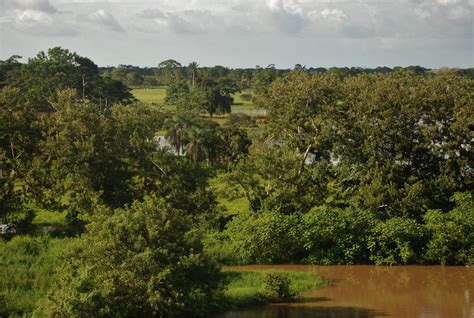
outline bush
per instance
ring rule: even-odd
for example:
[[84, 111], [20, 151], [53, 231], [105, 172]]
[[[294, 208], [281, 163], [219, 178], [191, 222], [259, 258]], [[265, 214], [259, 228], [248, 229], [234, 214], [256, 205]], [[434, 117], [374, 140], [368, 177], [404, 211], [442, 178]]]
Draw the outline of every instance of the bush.
[[426, 255], [428, 262], [434, 263], [455, 265], [470, 264], [474, 263], [474, 210], [473, 197], [470, 192], [455, 194], [452, 199], [456, 204], [455, 208], [447, 213], [437, 210], [429, 210], [424, 217], [426, 223], [426, 227], [430, 235]]
[[251, 101], [253, 96], [251, 95], [253, 94], [247, 93], [242, 93], [240, 96], [242, 100], [247, 101]]
[[400, 217], [395, 217], [384, 222], [379, 222], [375, 227], [372, 235], [369, 239], [368, 246], [371, 254], [369, 259], [379, 265], [385, 265], [408, 264], [418, 263], [422, 259], [422, 255], [426, 240], [426, 233], [425, 228], [414, 220]]
[[346, 209], [342, 209], [325, 206], [320, 206], [313, 209], [303, 216], [303, 230], [304, 246], [309, 254], [307, 261], [311, 263], [328, 264], [351, 264], [368, 262], [369, 257], [367, 247], [367, 240], [375, 224], [375, 219], [369, 212]]
[[151, 317], [204, 316], [212, 303], [219, 284], [219, 269], [201, 254], [202, 247], [198, 240], [191, 235], [189, 218], [180, 210], [176, 210], [155, 199], [148, 198], [142, 203], [137, 202], [128, 208], [116, 210], [113, 215], [104, 216], [101, 220], [91, 225], [80, 246], [70, 252], [68, 261], [60, 272], [57, 285], [53, 293], [43, 301], [38, 313], [61, 317]]
[[288, 276], [282, 273], [268, 273], [264, 278], [264, 289], [262, 293], [267, 300], [271, 302], [286, 302], [294, 300], [295, 295], [290, 292], [290, 280]]
[[47, 295], [51, 288], [54, 284], [53, 279], [54, 274], [64, 255], [63, 251], [77, 240], [75, 239], [51, 239], [46, 236], [39, 237], [21, 236], [15, 236], [8, 242], [4, 242], [0, 240], [0, 317], [7, 316], [30, 316], [34, 309], [38, 300]]
[[224, 233], [228, 236], [235, 252], [236, 260], [241, 263], [282, 263], [293, 262], [301, 258], [303, 252], [301, 240], [300, 221], [298, 215], [285, 215], [275, 212], [264, 212], [257, 214], [251, 213], [239, 215], [230, 222]]

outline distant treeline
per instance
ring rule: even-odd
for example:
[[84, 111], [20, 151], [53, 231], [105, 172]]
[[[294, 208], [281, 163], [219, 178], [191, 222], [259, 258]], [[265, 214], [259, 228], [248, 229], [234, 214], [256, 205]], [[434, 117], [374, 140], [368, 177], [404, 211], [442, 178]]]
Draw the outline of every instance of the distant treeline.
[[[328, 68], [318, 67], [307, 67], [297, 64], [292, 68], [288, 69], [277, 69], [273, 63], [265, 67], [257, 66], [253, 68], [230, 68], [218, 65], [211, 67], [200, 67], [195, 61], [186, 66], [174, 60], [167, 60], [162, 62], [156, 67], [141, 67], [130, 65], [120, 65], [117, 67], [99, 67], [101, 74], [115, 80], [119, 80], [129, 86], [140, 87], [148, 87], [169, 85], [170, 81], [183, 80], [191, 80], [198, 72], [201, 77], [216, 81], [225, 78], [231, 79], [242, 89], [253, 89], [257, 91], [261, 91], [262, 87], [266, 87], [275, 79], [296, 70], [300, 70], [310, 74], [331, 74], [341, 78], [363, 74], [370, 74], [374, 73], [387, 74], [393, 72], [404, 70], [410, 71], [416, 74], [435, 73], [440, 69], [431, 69], [420, 66], [413, 66], [403, 67], [399, 66], [391, 68], [385, 66], [373, 68], [351, 67], [332, 67]], [[466, 69], [454, 69], [458, 74], [474, 78], [474, 68]]]

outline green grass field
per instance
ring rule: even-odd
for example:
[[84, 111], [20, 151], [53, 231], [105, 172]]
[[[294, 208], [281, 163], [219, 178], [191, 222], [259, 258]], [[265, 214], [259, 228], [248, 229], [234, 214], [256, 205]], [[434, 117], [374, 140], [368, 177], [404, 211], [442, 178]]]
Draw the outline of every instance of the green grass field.
[[[142, 102], [149, 104], [154, 103], [161, 106], [165, 109], [173, 111], [175, 110], [175, 106], [166, 105], [164, 102], [166, 95], [166, 86], [158, 86], [160, 87], [146, 88], [135, 88], [131, 90], [131, 92], [135, 98]], [[245, 100], [242, 98], [242, 94], [251, 94], [251, 90], [245, 90], [241, 92], [234, 94], [234, 105], [232, 106], [232, 110], [256, 110], [256, 108], [252, 101]], [[251, 113], [248, 114], [251, 115]]]
[[149, 88], [136, 88], [131, 90], [131, 92], [138, 100], [148, 104], [155, 103], [160, 104], [164, 104], [164, 100], [166, 95], [166, 87], [164, 86], [159, 86], [161, 87]]
[[233, 110], [255, 110], [256, 108], [252, 100], [245, 100], [242, 98], [242, 94], [251, 94], [251, 90], [244, 90], [233, 95], [234, 99], [234, 104], [232, 107]]

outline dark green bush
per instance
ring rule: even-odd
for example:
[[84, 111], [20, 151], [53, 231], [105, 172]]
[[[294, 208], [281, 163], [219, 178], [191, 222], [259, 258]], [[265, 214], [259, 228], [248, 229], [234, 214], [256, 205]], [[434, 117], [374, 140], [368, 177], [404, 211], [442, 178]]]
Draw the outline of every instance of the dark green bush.
[[474, 262], [474, 212], [473, 195], [468, 192], [454, 194], [452, 200], [456, 203], [456, 207], [447, 213], [437, 210], [429, 210], [424, 217], [426, 223], [426, 227], [430, 235], [430, 239], [428, 243], [426, 254], [427, 261], [431, 263], [448, 264], [455, 265], [470, 264]]
[[264, 289], [262, 293], [267, 300], [271, 302], [286, 302], [294, 300], [295, 295], [290, 292], [290, 280], [288, 276], [283, 273], [278, 273], [268, 273], [264, 278]]
[[229, 224], [225, 232], [228, 236], [235, 252], [236, 259], [242, 263], [278, 263], [293, 262], [302, 258], [304, 252], [302, 247], [301, 238], [301, 229], [299, 216], [295, 215], [284, 215], [277, 212], [263, 212], [261, 213], [251, 213], [240, 215], [233, 219]]
[[351, 264], [368, 262], [369, 255], [367, 247], [367, 240], [375, 224], [375, 220], [370, 212], [336, 208], [325, 206], [320, 206], [313, 209], [303, 216], [303, 229], [304, 247], [309, 254], [307, 261], [311, 263], [326, 264]]
[[253, 96], [252, 94], [248, 93], [242, 93], [240, 96], [242, 100], [247, 101], [251, 101]]
[[384, 222], [379, 222], [375, 227], [372, 234], [369, 238], [368, 242], [368, 246], [370, 253], [370, 260], [379, 265], [383, 265], [410, 264], [417, 263], [422, 259], [423, 249], [426, 243], [426, 232], [424, 226], [413, 219], [399, 217], [395, 217]]

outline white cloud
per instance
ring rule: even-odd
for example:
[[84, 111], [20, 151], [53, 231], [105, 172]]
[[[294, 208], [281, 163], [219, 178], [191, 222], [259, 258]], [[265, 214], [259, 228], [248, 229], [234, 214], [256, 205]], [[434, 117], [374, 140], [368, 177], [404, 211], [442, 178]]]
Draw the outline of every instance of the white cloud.
[[104, 26], [109, 29], [115, 31], [119, 32], [123, 32], [124, 30], [120, 24], [117, 21], [113, 15], [103, 9], [99, 9], [87, 15], [86, 19], [90, 22], [94, 23], [101, 26]]
[[52, 13], [56, 12], [56, 8], [51, 4], [49, 0], [6, 0], [7, 6], [11, 6], [18, 9], [29, 10], [33, 10], [45, 12]]
[[30, 22], [51, 25], [53, 21], [52, 17], [48, 14], [42, 11], [27, 9], [18, 15], [18, 20], [22, 22], [28, 23]]
[[[210, 54], [220, 55], [217, 43], [223, 39], [235, 39], [238, 48], [247, 48], [251, 38], [255, 51], [264, 44], [255, 39], [268, 36], [275, 40], [268, 47], [277, 47], [276, 54], [281, 50], [280, 43], [286, 48], [289, 43], [311, 43], [321, 51], [320, 43], [326, 43], [326, 47], [333, 47], [340, 51], [329, 54], [341, 55], [341, 43], [363, 43], [364, 50], [402, 48], [408, 52], [415, 52], [415, 48], [429, 42], [450, 50], [460, 47], [466, 56], [472, 56], [473, 33], [472, 24], [473, 0], [407, 0], [371, 2], [346, 0], [332, 1], [291, 0], [90, 0], [5, 0], [4, 10], [0, 14], [0, 28], [19, 31], [23, 34], [33, 34], [38, 38], [47, 39], [51, 36], [76, 34], [87, 38], [92, 33], [102, 37], [104, 44], [116, 37], [130, 41], [144, 39], [145, 44], [162, 38], [171, 39], [168, 47], [175, 48], [193, 44], [200, 48], [203, 39], [207, 39], [214, 49]], [[296, 55], [305, 53], [295, 49]], [[435, 54], [436, 50], [431, 50], [426, 54]], [[193, 51], [187, 47], [184, 51]]]
[[326, 8], [320, 12], [323, 18], [330, 20], [339, 21], [337, 22], [343, 21], [347, 19], [347, 15], [342, 11], [339, 9], [332, 9]]

